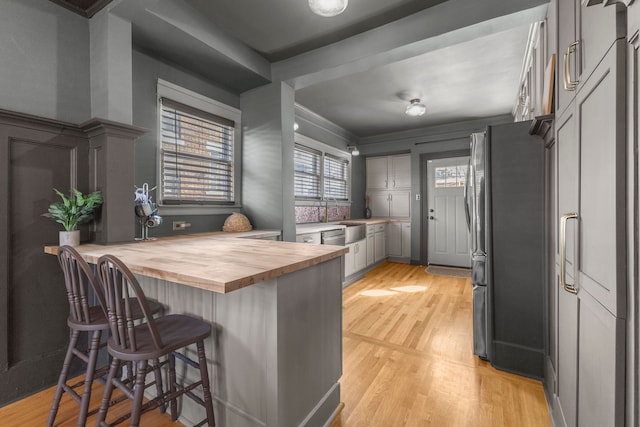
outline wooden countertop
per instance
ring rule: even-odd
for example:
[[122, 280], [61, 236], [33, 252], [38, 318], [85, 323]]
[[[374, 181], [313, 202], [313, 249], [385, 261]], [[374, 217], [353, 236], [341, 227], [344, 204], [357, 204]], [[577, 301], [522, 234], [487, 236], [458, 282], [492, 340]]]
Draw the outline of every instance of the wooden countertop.
[[[253, 231], [246, 233], [228, 233], [220, 232], [164, 237], [155, 240], [111, 245], [84, 244], [74, 248], [90, 263], [96, 263], [99, 257], [106, 254], [114, 255], [121, 259], [134, 273], [220, 293], [226, 293], [330, 260], [349, 252], [347, 247], [328, 245], [317, 245], [267, 240], [257, 240], [261, 237], [270, 237], [274, 232]], [[57, 246], [45, 246], [45, 253], [57, 255]]]

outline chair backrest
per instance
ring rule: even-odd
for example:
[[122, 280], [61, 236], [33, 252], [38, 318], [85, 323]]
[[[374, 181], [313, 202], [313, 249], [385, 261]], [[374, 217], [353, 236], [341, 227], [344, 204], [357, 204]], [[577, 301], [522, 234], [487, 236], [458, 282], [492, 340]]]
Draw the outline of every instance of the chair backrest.
[[[154, 318], [148, 302], [136, 278], [127, 266], [119, 259], [112, 255], [104, 255], [98, 259], [98, 273], [104, 287], [105, 295], [105, 306], [112, 336], [114, 343], [123, 349], [134, 351], [138, 350], [136, 335], [135, 320], [142, 320], [146, 323], [156, 349], [162, 348], [163, 344], [156, 327]], [[134, 305], [136, 299], [144, 317], [137, 314]]]
[[90, 316], [96, 312], [90, 310], [91, 305], [89, 299], [89, 285], [91, 286], [103, 310], [105, 306], [104, 301], [104, 295], [102, 286], [92, 269], [77, 251], [72, 246], [62, 246], [58, 248], [58, 260], [64, 273], [65, 283], [70, 310], [70, 317], [76, 322], [89, 325], [96, 321]]

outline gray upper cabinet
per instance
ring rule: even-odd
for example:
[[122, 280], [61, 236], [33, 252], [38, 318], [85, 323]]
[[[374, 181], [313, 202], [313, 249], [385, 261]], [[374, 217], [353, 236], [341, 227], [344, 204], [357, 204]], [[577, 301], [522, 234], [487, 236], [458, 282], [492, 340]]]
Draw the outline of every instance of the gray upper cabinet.
[[411, 164], [409, 155], [393, 155], [395, 156], [369, 157], [366, 160], [367, 174], [367, 189], [383, 189], [387, 190], [402, 189], [409, 189], [411, 185]]
[[626, 32], [626, 18], [625, 7], [619, 4], [606, 7], [598, 6], [589, 7], [582, 4], [581, 0], [560, 0], [558, 4], [558, 46], [557, 79], [558, 85], [556, 109], [556, 113], [562, 113], [580, 89], [582, 84], [590, 75], [612, 45], [616, 39], [624, 37]]

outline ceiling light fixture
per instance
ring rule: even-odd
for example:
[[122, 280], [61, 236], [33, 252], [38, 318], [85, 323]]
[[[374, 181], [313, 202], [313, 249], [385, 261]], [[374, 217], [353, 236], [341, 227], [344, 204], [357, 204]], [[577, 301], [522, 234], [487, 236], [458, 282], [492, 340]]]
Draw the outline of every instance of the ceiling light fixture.
[[416, 117], [420, 116], [424, 114], [426, 110], [426, 106], [420, 102], [420, 99], [415, 98], [417, 99], [412, 99], [411, 98], [410, 103], [406, 108], [405, 113], [410, 116], [415, 117]]
[[359, 156], [359, 150], [357, 146], [347, 146], [347, 148], [350, 152], [352, 156]]
[[330, 17], [338, 15], [342, 13], [346, 8], [348, 4], [348, 0], [308, 0], [310, 9], [316, 14], [325, 17]]

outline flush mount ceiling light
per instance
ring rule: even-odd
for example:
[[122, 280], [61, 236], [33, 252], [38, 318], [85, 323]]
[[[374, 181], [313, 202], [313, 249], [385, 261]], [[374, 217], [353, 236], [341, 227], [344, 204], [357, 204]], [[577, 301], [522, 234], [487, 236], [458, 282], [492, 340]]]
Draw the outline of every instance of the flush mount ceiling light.
[[426, 110], [426, 106], [419, 101], [421, 100], [416, 98], [410, 100], [410, 104], [406, 107], [405, 113], [410, 116], [415, 117], [416, 117], [420, 116], [424, 114]]
[[309, 7], [315, 14], [326, 17], [330, 17], [338, 15], [342, 13], [346, 8], [348, 4], [348, 0], [309, 0]]

